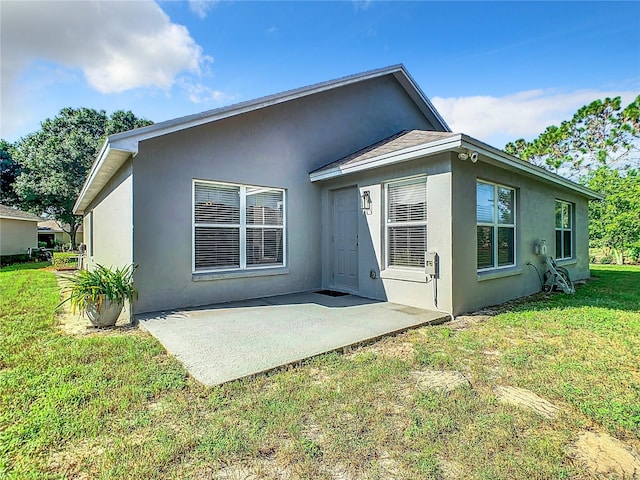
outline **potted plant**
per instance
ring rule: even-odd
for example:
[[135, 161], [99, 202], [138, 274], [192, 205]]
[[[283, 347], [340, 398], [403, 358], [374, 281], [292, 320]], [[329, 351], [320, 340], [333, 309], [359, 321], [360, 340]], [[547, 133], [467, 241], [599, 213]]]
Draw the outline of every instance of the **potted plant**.
[[114, 326], [123, 308], [125, 299], [131, 304], [138, 294], [133, 284], [133, 274], [136, 267], [131, 265], [113, 270], [98, 264], [94, 270], [82, 270], [69, 279], [69, 297], [61, 303], [69, 301], [75, 313], [76, 309], [85, 312], [93, 325], [97, 327]]

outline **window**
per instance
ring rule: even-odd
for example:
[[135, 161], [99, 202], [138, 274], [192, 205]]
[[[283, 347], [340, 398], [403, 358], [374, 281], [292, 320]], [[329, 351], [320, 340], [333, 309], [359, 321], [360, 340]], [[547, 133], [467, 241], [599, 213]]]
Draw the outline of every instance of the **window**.
[[387, 265], [391, 267], [407, 267], [424, 268], [424, 255], [427, 245], [427, 224], [426, 177], [420, 177], [397, 182], [386, 184], [386, 241]]
[[573, 204], [564, 201], [556, 200], [555, 205], [555, 219], [556, 259], [569, 259], [573, 257]]
[[513, 188], [481, 181], [477, 181], [477, 270], [484, 270], [511, 266], [515, 265], [515, 192]]
[[285, 215], [284, 190], [279, 189], [198, 181], [194, 181], [194, 223], [193, 238], [194, 243], [193, 272], [249, 269], [284, 265]]

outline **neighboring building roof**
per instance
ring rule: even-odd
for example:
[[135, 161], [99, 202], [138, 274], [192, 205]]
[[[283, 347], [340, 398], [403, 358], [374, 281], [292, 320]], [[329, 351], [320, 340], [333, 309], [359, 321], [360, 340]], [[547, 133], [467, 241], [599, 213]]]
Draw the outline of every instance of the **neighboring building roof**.
[[[60, 225], [56, 220], [45, 220], [38, 223], [38, 231], [41, 233], [60, 233], [65, 232]], [[82, 225], [80, 225], [76, 232], [82, 232]], [[68, 228], [68, 224], [65, 224], [63, 227]]]
[[523, 174], [535, 177], [542, 181], [558, 185], [572, 190], [592, 199], [603, 199], [602, 195], [590, 189], [549, 171], [513, 156], [471, 137], [461, 133], [439, 132], [413, 130], [399, 132], [372, 145], [315, 170], [310, 173], [310, 180], [314, 182], [325, 180], [349, 174], [404, 162], [448, 151], [452, 151], [469, 155], [473, 152], [478, 152], [480, 161]]
[[4, 218], [8, 219], [30, 221], [34, 221], [38, 222], [43, 220], [42, 218], [34, 214], [27, 212], [14, 208], [0, 204], [0, 218]]
[[426, 96], [408, 73], [403, 65], [392, 66], [292, 90], [269, 96], [163, 122], [109, 136], [106, 140], [91, 169], [73, 209], [74, 213], [83, 214], [84, 210], [106, 184], [114, 173], [133, 155], [137, 154], [139, 142], [178, 131], [253, 111], [330, 90], [388, 75], [392, 76], [398, 81], [420, 110], [431, 122], [438, 131], [450, 132], [449, 127]]

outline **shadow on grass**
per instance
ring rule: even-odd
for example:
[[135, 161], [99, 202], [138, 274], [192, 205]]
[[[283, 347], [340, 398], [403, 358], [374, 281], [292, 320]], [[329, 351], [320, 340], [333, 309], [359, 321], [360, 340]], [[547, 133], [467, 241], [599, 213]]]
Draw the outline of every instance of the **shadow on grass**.
[[20, 263], [14, 264], [0, 268], [0, 272], [6, 272], [24, 270], [29, 270], [45, 268], [51, 266], [51, 262], [44, 261], [46, 262], [36, 262]]

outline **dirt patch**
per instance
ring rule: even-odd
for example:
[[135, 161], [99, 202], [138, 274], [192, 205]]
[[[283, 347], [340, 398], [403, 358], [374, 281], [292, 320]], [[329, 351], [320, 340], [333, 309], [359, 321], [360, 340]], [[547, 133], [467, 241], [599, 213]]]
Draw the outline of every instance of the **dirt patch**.
[[442, 471], [442, 478], [445, 480], [455, 480], [464, 478], [464, 468], [458, 463], [447, 459], [439, 458], [439, 464]]
[[444, 392], [450, 392], [458, 388], [471, 385], [469, 381], [462, 373], [455, 371], [443, 371], [427, 369], [412, 372], [412, 376], [416, 379], [416, 385], [419, 390], [434, 390]]
[[455, 319], [446, 325], [453, 330], [462, 330], [470, 328], [476, 324], [485, 322], [491, 318], [492, 318], [492, 315], [480, 314], [473, 314], [469, 315], [462, 315], [455, 317]]
[[640, 455], [632, 447], [621, 441], [604, 433], [582, 432], [578, 437], [574, 446], [575, 460], [583, 464], [592, 475], [600, 477], [627, 479], [633, 480], [640, 479]]
[[69, 307], [66, 305], [61, 307], [58, 313], [57, 318], [58, 323], [57, 328], [67, 335], [75, 336], [100, 335], [143, 334], [136, 326], [130, 324], [127, 312], [123, 310], [114, 327], [100, 328], [94, 327], [88, 319], [81, 313], [73, 313]]
[[529, 409], [548, 419], [553, 419], [559, 414], [559, 408], [531, 391], [521, 388], [509, 386], [495, 386], [494, 391], [499, 401], [502, 402], [519, 406]]
[[367, 352], [371, 352], [382, 357], [399, 359], [404, 360], [409, 360], [414, 357], [415, 352], [414, 343], [407, 341], [403, 341], [402, 337], [387, 337], [367, 347]]
[[86, 463], [89, 459], [101, 457], [104, 453], [104, 448], [94, 441], [84, 440], [78, 444], [69, 449], [52, 453], [49, 458], [48, 465], [49, 472], [60, 474], [67, 478], [73, 478], [79, 480], [95, 478], [92, 472], [86, 470]]

